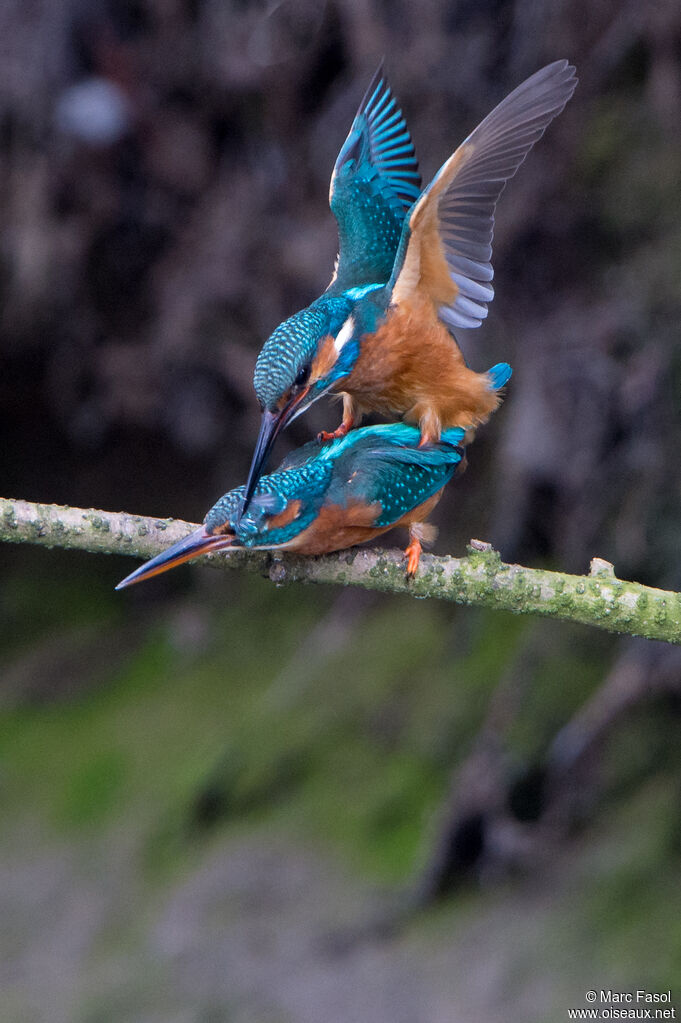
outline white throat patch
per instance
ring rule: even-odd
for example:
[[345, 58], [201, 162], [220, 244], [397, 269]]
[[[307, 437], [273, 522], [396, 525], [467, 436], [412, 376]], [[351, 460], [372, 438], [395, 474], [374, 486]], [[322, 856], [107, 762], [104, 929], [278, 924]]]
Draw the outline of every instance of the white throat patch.
[[344, 323], [335, 339], [334, 344], [337, 354], [338, 352], [339, 355], [346, 343], [350, 340], [354, 333], [356, 325], [354, 316], [350, 315]]

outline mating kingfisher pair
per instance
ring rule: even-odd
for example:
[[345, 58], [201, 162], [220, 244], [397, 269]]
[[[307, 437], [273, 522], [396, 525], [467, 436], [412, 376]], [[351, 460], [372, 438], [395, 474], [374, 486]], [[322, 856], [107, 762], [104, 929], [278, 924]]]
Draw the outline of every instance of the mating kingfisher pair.
[[[227, 493], [206, 516], [204, 526], [124, 579], [122, 588], [202, 554], [231, 546], [285, 549], [313, 555], [341, 549], [372, 538], [397, 525], [409, 525], [408, 575], [417, 571], [425, 520], [454, 472], [465, 464], [461, 443], [494, 412], [512, 369], [503, 362], [480, 374], [468, 368], [451, 329], [479, 327], [493, 298], [491, 257], [495, 206], [506, 184], [574, 92], [577, 82], [573, 67], [563, 60], [547, 65], [515, 89], [468, 136], [423, 191], [411, 134], [380, 68], [368, 89], [333, 168], [329, 202], [338, 224], [339, 252], [331, 284], [315, 302], [280, 325], [265, 343], [255, 364], [254, 387], [262, 409], [262, 423], [246, 486]], [[344, 397], [341, 426], [291, 454], [274, 475], [261, 476], [278, 432], [327, 393]], [[400, 418], [403, 422], [353, 430], [367, 411]]]

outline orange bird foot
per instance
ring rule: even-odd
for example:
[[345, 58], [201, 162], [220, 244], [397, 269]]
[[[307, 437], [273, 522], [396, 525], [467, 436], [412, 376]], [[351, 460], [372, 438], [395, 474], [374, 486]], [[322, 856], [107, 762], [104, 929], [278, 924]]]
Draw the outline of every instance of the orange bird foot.
[[352, 421], [347, 422], [343, 421], [337, 429], [331, 432], [321, 431], [317, 434], [317, 439], [319, 443], [327, 443], [346, 436], [352, 425]]
[[422, 545], [420, 539], [412, 538], [404, 553], [407, 560], [406, 574], [408, 578], [413, 578], [417, 572], [422, 551]]

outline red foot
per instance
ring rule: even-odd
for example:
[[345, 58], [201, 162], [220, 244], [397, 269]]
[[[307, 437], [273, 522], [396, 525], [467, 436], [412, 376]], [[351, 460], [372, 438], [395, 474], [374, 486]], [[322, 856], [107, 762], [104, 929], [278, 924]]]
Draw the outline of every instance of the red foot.
[[422, 545], [419, 539], [414, 538], [410, 542], [405, 551], [405, 555], [407, 562], [406, 574], [408, 578], [412, 578], [416, 575], [422, 551]]
[[334, 432], [320, 431], [317, 435], [317, 439], [319, 443], [327, 443], [333, 440], [344, 437], [350, 429], [352, 425], [352, 421], [346, 421], [344, 420]]

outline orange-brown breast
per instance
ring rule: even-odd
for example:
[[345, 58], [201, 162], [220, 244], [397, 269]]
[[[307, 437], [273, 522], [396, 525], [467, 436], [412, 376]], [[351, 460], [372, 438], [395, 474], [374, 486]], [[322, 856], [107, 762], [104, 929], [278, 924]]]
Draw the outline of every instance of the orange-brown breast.
[[347, 506], [332, 504], [324, 505], [317, 516], [307, 528], [285, 545], [286, 549], [307, 554], [319, 554], [342, 549], [368, 540], [379, 532], [373, 524], [381, 511], [381, 505], [377, 503], [367, 505], [359, 501], [350, 501]]
[[441, 498], [442, 489], [406, 514], [398, 521], [390, 525], [375, 526], [374, 522], [381, 512], [381, 506], [378, 502], [371, 505], [366, 505], [359, 502], [349, 502], [348, 506], [332, 505], [325, 505], [311, 525], [298, 536], [283, 546], [288, 550], [304, 554], [316, 555], [344, 549], [368, 541], [398, 526], [407, 526], [412, 523], [424, 521]]
[[339, 389], [352, 395], [362, 411], [374, 411], [387, 415], [397, 413], [437, 438], [441, 429], [457, 426], [468, 427], [484, 422], [499, 403], [498, 395], [489, 389], [487, 373], [476, 373], [467, 368], [458, 345], [437, 317], [431, 301], [418, 295], [389, 310], [385, 321], [374, 334], [362, 337], [359, 357], [350, 375], [339, 383]]

